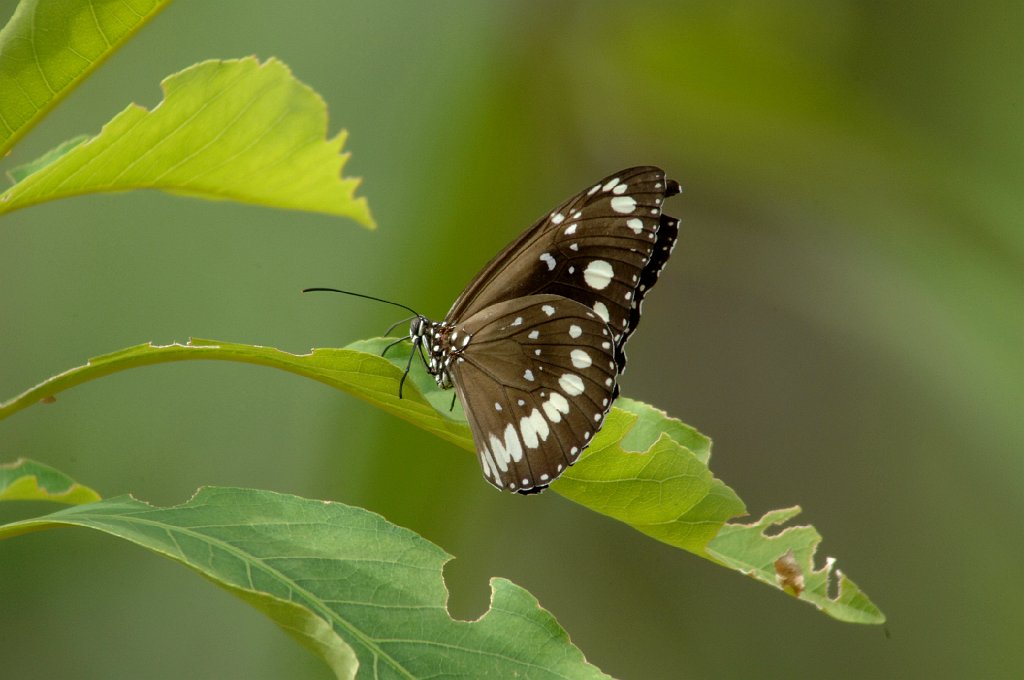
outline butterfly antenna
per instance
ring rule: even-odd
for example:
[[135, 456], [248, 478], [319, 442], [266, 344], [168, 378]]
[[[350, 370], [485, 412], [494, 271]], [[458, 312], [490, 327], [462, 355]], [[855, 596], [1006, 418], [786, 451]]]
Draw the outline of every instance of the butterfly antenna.
[[[411, 312], [413, 316], [398, 322], [389, 327], [385, 335], [391, 332], [396, 326], [413, 318], [421, 316], [418, 312], [410, 307], [400, 303], [356, 292], [326, 287], [311, 287], [302, 289], [302, 293], [313, 292], [334, 292], [362, 298], [396, 306]], [[404, 383], [410, 371], [412, 359], [419, 347], [421, 358], [423, 357], [421, 338], [412, 338], [414, 345], [399, 385], [399, 398], [402, 399]], [[394, 346], [410, 338], [406, 336], [399, 339], [385, 347], [381, 354], [382, 357]]]
[[421, 316], [418, 312], [410, 307], [400, 303], [360, 293], [332, 288], [322, 287], [310, 287], [302, 290], [303, 293], [310, 292], [333, 292], [340, 293], [384, 303], [399, 307], [411, 312], [415, 316]]

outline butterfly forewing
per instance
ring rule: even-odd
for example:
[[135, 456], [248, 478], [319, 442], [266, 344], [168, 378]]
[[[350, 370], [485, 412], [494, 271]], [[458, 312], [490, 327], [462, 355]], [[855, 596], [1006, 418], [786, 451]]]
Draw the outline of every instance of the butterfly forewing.
[[449, 322], [464, 318], [497, 302], [534, 294], [555, 294], [580, 302], [593, 310], [612, 327], [617, 348], [616, 359], [620, 369], [626, 364], [622, 346], [639, 321], [639, 302], [651, 285], [652, 270], [660, 271], [667, 256], [659, 258], [657, 250], [663, 245], [663, 232], [671, 230], [669, 253], [677, 232], [677, 219], [662, 215], [663, 200], [679, 191], [678, 184], [665, 178], [663, 170], [650, 165], [622, 170], [590, 186], [542, 218], [498, 255], [479, 273], [446, 316]]
[[590, 308], [558, 295], [533, 295], [491, 305], [456, 325], [449, 372], [466, 412], [485, 477], [497, 487], [524, 493], [542, 490], [567, 467], [573, 464], [600, 428], [617, 391], [617, 369], [611, 329]]

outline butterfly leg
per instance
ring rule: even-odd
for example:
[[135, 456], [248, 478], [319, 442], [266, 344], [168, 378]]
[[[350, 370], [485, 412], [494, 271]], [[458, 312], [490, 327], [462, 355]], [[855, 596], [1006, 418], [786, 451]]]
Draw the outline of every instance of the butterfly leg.
[[382, 352], [380, 357], [384, 357], [389, 350], [396, 345], [408, 339], [408, 337], [402, 337], [386, 346]]
[[404, 383], [410, 371], [413, 358], [415, 356], [417, 349], [420, 349], [422, 355], [421, 338], [417, 336], [413, 338], [413, 346], [410, 352], [406, 367], [400, 382], [399, 389], [399, 398], [403, 399], [403, 389]]

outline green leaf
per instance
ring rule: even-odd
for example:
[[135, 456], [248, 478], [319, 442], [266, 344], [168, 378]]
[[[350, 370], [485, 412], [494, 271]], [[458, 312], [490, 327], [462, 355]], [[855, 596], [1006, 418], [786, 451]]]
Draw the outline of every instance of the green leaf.
[[11, 169], [7, 174], [15, 183], [20, 182], [28, 176], [52, 163], [82, 143], [89, 139], [89, 135], [80, 135], [69, 140], [67, 140], [38, 158], [28, 163]]
[[21, 500], [39, 500], [70, 504], [78, 504], [89, 503], [100, 500], [100, 496], [92, 489], [79, 484], [64, 474], [55, 469], [38, 462], [26, 459], [19, 459], [12, 463], [0, 464], [0, 501]]
[[407, 383], [403, 399], [399, 399], [397, 387], [400, 371], [388, 361], [372, 354], [348, 349], [316, 349], [306, 355], [297, 355], [266, 347], [193, 338], [186, 344], [153, 345], [149, 343], [128, 348], [89, 360], [85, 365], [71, 369], [49, 379], [12, 399], [0, 404], [0, 420], [39, 401], [82, 383], [117, 372], [135, 367], [189, 360], [227, 360], [273, 367], [314, 379], [352, 394], [384, 409], [465, 449], [472, 450], [472, 440], [465, 423], [454, 420], [434, 408], [415, 387]]
[[[771, 527], [784, 524], [801, 512], [799, 507], [770, 511], [759, 521], [749, 525], [733, 524], [725, 526], [707, 547], [708, 553], [726, 565], [745, 573], [762, 582], [785, 590], [781, 570], [777, 563], [781, 556], [789, 554], [795, 561], [792, 567], [799, 576], [800, 587], [797, 593], [788, 590], [836, 619], [855, 623], [878, 624], [885, 622], [885, 616], [845, 574], [834, 568], [835, 559], [827, 558], [823, 567], [814, 570], [814, 556], [822, 537], [812, 526], [788, 527], [776, 535], [768, 536], [764, 532]], [[836, 597], [829, 597], [829, 591], [833, 570], [838, 580]]]
[[446, 609], [447, 593], [441, 573], [450, 556], [435, 545], [373, 513], [334, 502], [317, 501], [271, 492], [230, 488], [202, 488], [185, 505], [158, 508], [125, 496], [63, 510], [40, 518], [0, 526], [0, 538], [61, 526], [89, 527], [116, 536], [182, 563], [261, 610], [292, 636], [321, 656], [339, 678], [508, 677], [551, 678], [608, 678], [586, 660], [554, 618], [527, 591], [504, 579], [491, 579], [491, 607], [479, 620], [469, 622], [453, 620]]
[[[745, 507], [733, 490], [714, 477], [707, 465], [681, 442], [673, 438], [674, 421], [648, 405], [621, 398], [607, 417], [601, 431], [575, 465], [564, 473], [551, 487], [556, 492], [586, 507], [619, 520], [660, 541], [704, 557], [706, 545], [729, 519], [745, 513]], [[642, 431], [662, 427], [657, 439], [645, 448], [631, 449], [627, 445], [638, 422]]]
[[[808, 542], [768, 541], [758, 531], [726, 523], [747, 511], [734, 491], [713, 475], [708, 467], [711, 442], [697, 431], [649, 405], [620, 397], [593, 441], [576, 464], [551, 485], [552, 490], [596, 512], [612, 517], [658, 540], [729, 567], [784, 591], [786, 584], [775, 579], [772, 565], [792, 547], [799, 559], [810, 558]], [[323, 382], [370, 402], [468, 451], [475, 451], [470, 431], [460, 410], [450, 411], [451, 391], [442, 391], [416, 361], [404, 385], [404, 398], [398, 399], [398, 386], [408, 360], [409, 345], [394, 348], [385, 360], [379, 354], [393, 339], [379, 338], [358, 342], [345, 349], [317, 349], [306, 355], [294, 355], [272, 348], [194, 339], [185, 345], [141, 345], [93, 359], [86, 364], [56, 376], [0, 405], [0, 419], [65, 389], [114, 372], [138, 366], [193, 359], [230, 360], [275, 367]], [[823, 573], [821, 583], [808, 577], [809, 586], [798, 595], [828, 614], [847, 621], [882, 622], [881, 613], [850, 584], [848, 601], [818, 597], [827, 589], [828, 573]], [[786, 536], [818, 536], [812, 527], [793, 527]], [[747, 539], [729, 544], [717, 542], [720, 537], [742, 535]], [[859, 606], [862, 614], [850, 613]]]
[[8, 24], [0, 32], [0, 158], [76, 86], [166, 6], [171, 0], [134, 0], [130, 4], [119, 0], [21, 0]]
[[35, 171], [0, 195], [0, 214], [46, 201], [87, 193], [145, 189], [156, 189], [215, 200], [232, 200], [270, 207], [310, 211], [348, 217], [372, 229], [374, 225], [364, 198], [353, 198], [359, 179], [340, 177], [349, 154], [341, 152], [346, 132], [327, 140], [327, 113], [325, 103], [312, 89], [295, 79], [284, 64], [272, 58], [261, 65], [254, 57], [238, 60], [201, 62], [163, 80], [164, 100], [151, 111], [133, 103], [104, 126], [100, 134], [61, 154], [50, 153], [52, 163], [34, 162]]

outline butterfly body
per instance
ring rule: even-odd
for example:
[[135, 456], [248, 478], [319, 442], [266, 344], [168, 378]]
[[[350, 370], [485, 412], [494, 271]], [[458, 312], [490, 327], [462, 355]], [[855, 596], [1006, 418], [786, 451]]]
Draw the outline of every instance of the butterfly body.
[[623, 170], [585, 189], [534, 224], [490, 261], [456, 300], [443, 322], [436, 322], [416, 315], [409, 328], [415, 351], [426, 352], [427, 369], [441, 388], [454, 388], [467, 414], [484, 477], [497, 488], [527, 494], [541, 491], [577, 460], [600, 428], [619, 390], [617, 380], [625, 365], [624, 344], [639, 322], [643, 298], [657, 280], [678, 236], [678, 220], [662, 213], [662, 200], [679, 192], [679, 186], [658, 168], [647, 166]]

